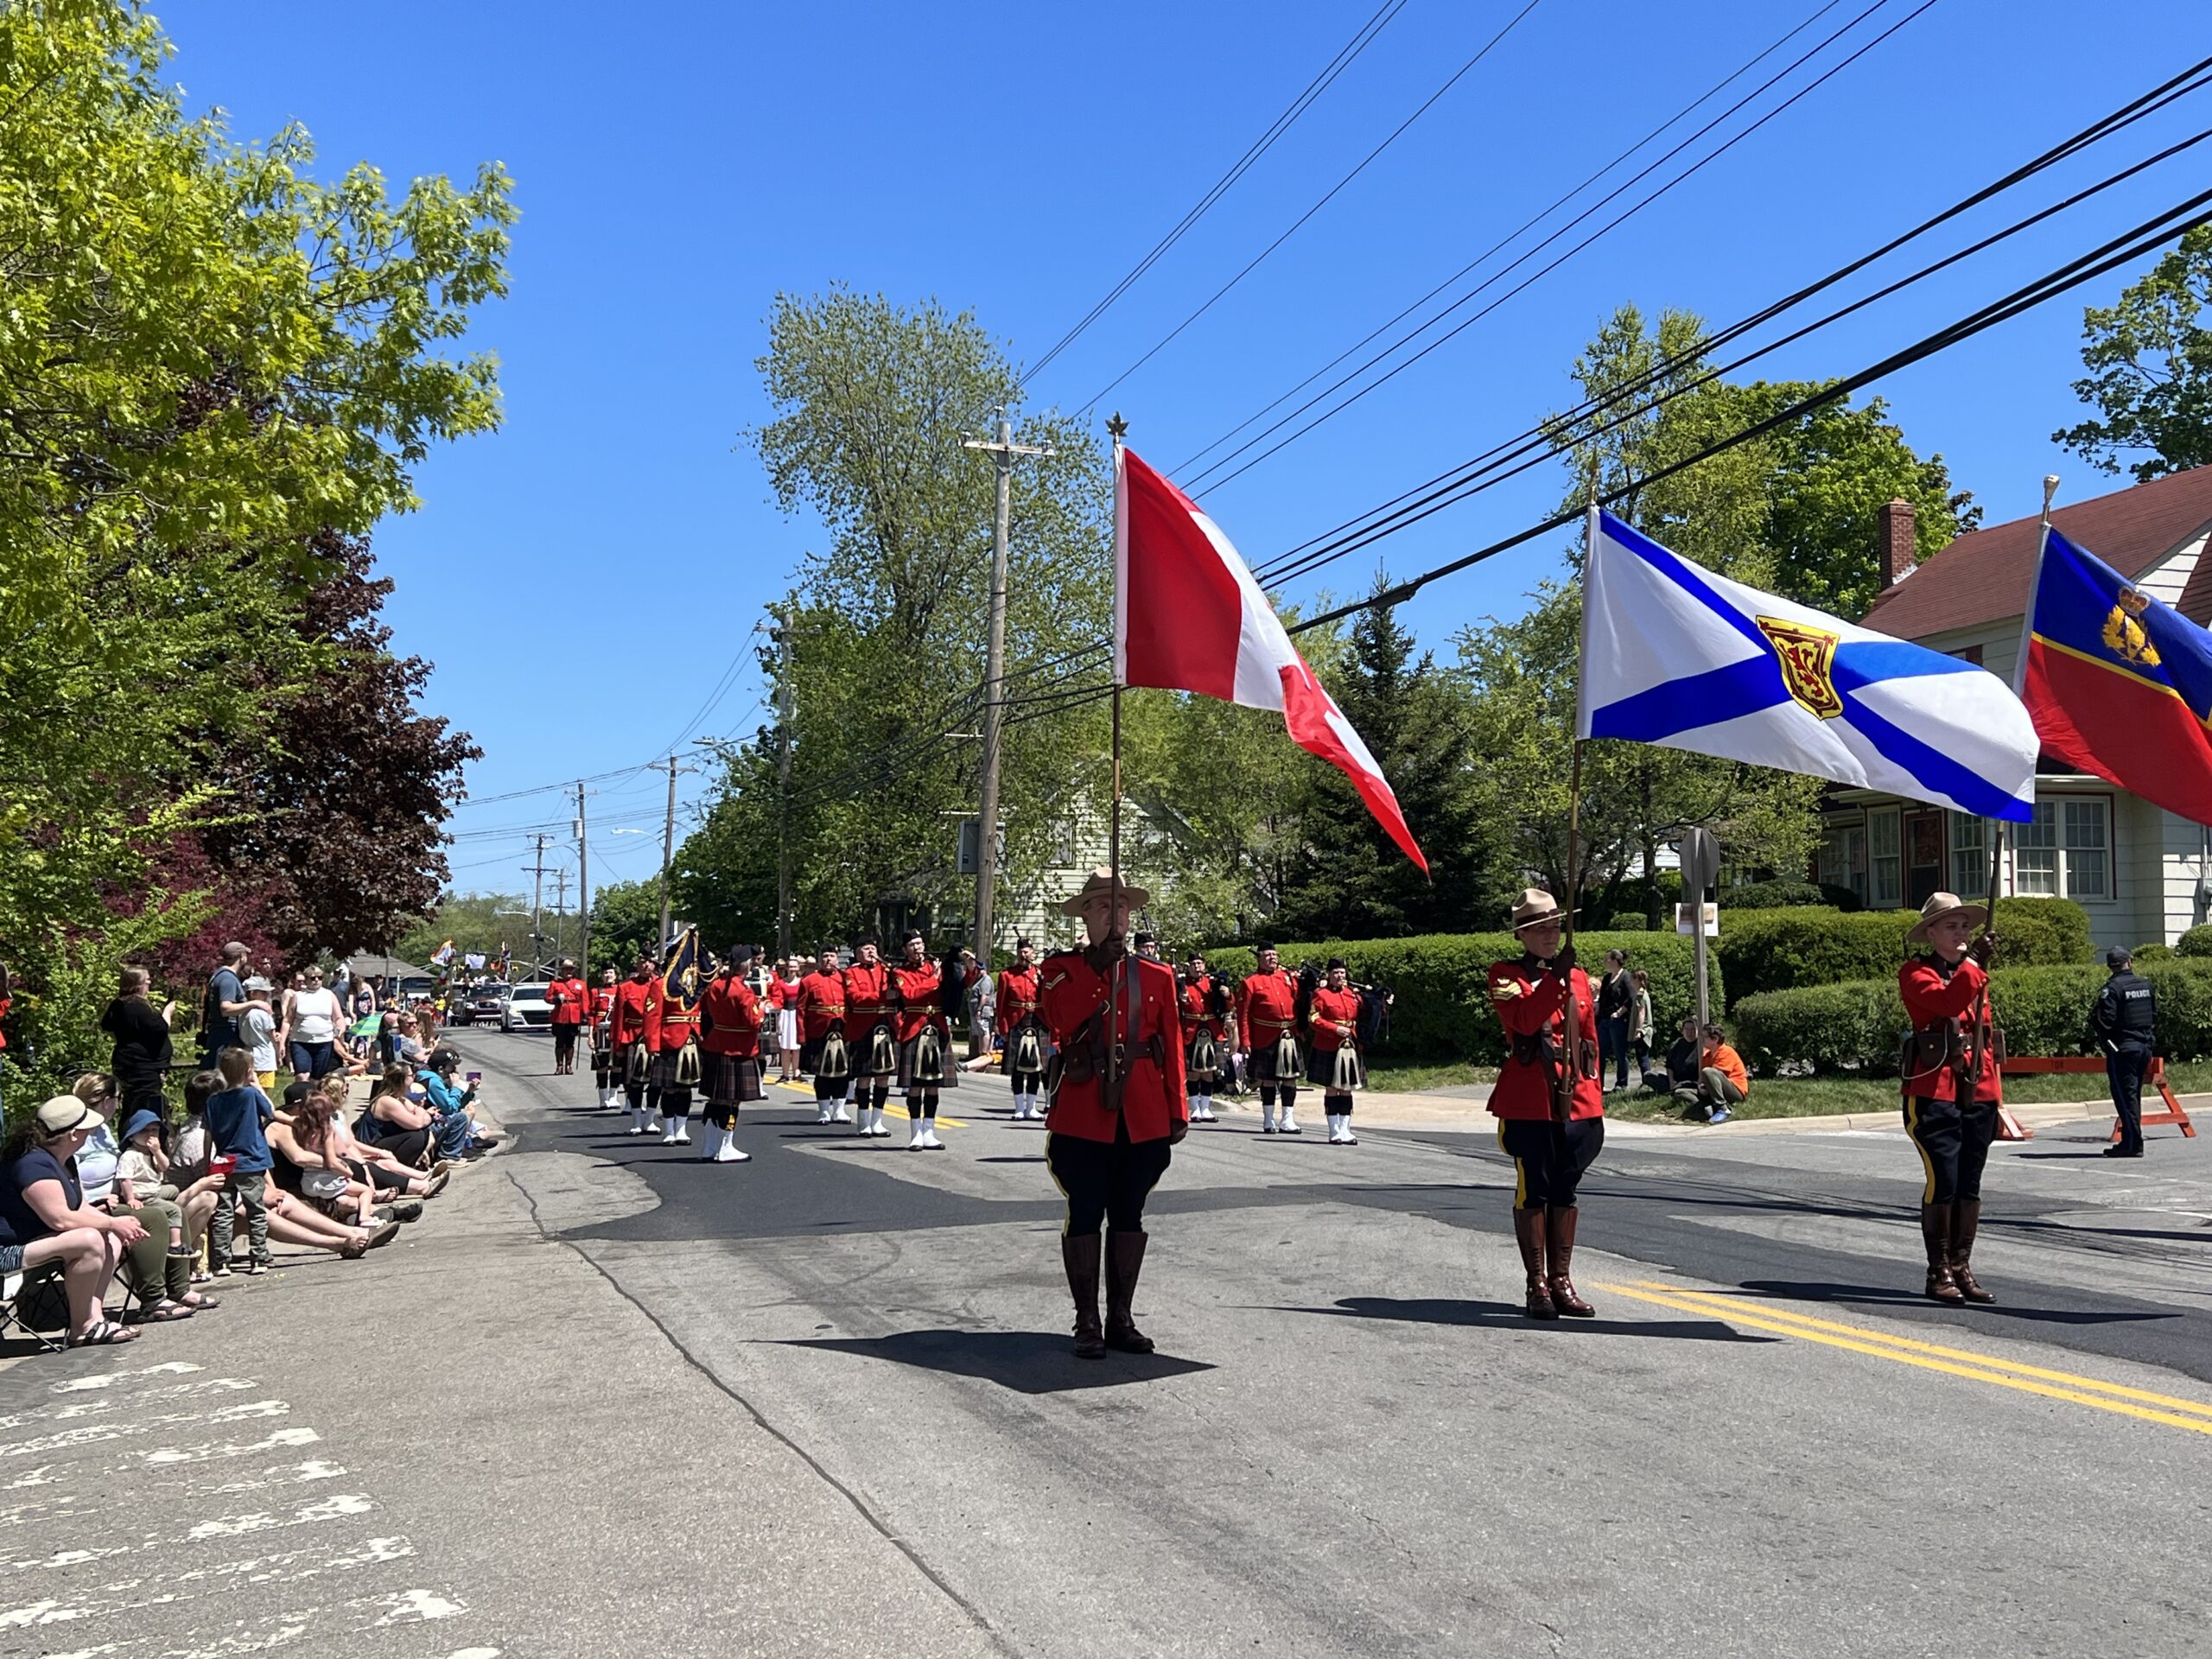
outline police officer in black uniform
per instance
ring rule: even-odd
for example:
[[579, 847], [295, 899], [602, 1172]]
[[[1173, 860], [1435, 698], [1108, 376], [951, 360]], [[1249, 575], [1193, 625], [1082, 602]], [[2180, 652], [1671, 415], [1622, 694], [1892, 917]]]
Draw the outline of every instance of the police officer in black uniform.
[[2153, 1051], [2156, 1020], [2156, 998], [2152, 983], [2132, 970], [2132, 952], [2115, 946], [2106, 956], [2111, 976], [2099, 994], [2091, 1015], [2092, 1029], [2105, 1054], [2110, 1089], [2120, 1120], [2120, 1141], [2105, 1148], [2104, 1156], [2133, 1158], [2144, 1155], [2140, 1100], [2143, 1080]]

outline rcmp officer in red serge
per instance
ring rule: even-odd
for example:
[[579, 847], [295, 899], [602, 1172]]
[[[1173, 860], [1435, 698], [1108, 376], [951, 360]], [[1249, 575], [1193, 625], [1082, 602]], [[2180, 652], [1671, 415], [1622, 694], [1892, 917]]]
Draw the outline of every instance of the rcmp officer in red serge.
[[1001, 1063], [1014, 1099], [1014, 1118], [1017, 1121], [1040, 1119], [1046, 1115], [1039, 1098], [1051, 1044], [1039, 1015], [1039, 976], [1034, 946], [1026, 938], [1018, 940], [1014, 964], [1000, 973], [994, 1020], [1003, 1041]]
[[[1147, 1354], [1155, 1345], [1133, 1323], [1133, 1301], [1148, 1240], [1142, 1226], [1143, 1205], [1188, 1128], [1176, 982], [1169, 967], [1126, 953], [1128, 914], [1149, 896], [1101, 868], [1060, 908], [1083, 919], [1089, 946], [1050, 955], [1040, 967], [1040, 1011], [1056, 1044], [1046, 1160], [1069, 1206], [1063, 1234], [1063, 1264], [1075, 1306], [1075, 1354], [1100, 1358], [1107, 1349]], [[1102, 1325], [1097, 1301], [1103, 1262], [1107, 1314]]]
[[1944, 1304], [1995, 1302], [1973, 1274], [1969, 1262], [1980, 1212], [1980, 1181], [2002, 1103], [2000, 1039], [1989, 1003], [1987, 969], [1996, 944], [1986, 909], [1941, 891], [1930, 896], [1904, 942], [1929, 944], [1931, 955], [1908, 958], [1899, 970], [1899, 990], [1911, 1028], [1901, 1067], [1904, 1124], [1922, 1158], [1925, 1175], [1920, 1213], [1928, 1267], [1924, 1294]]
[[1236, 1017], [1239, 1041], [1248, 1057], [1248, 1077], [1257, 1083], [1262, 1105], [1262, 1133], [1276, 1133], [1275, 1105], [1279, 1090], [1281, 1104], [1281, 1132], [1294, 1135], [1300, 1132], [1294, 1116], [1294, 1103], [1303, 1065], [1296, 1043], [1298, 986], [1294, 976], [1281, 968], [1275, 946], [1263, 944], [1257, 950], [1257, 970], [1243, 981], [1239, 990]]
[[559, 974], [547, 987], [546, 1000], [550, 1008], [550, 1023], [554, 1042], [555, 1075], [572, 1075], [578, 1038], [589, 1016], [589, 995], [584, 981], [577, 976], [575, 963], [564, 959], [559, 965]]
[[[1516, 1173], [1513, 1224], [1527, 1278], [1526, 1313], [1532, 1319], [1593, 1316], [1594, 1309], [1574, 1291], [1570, 1271], [1577, 1225], [1576, 1192], [1580, 1179], [1603, 1147], [1604, 1124], [1595, 1009], [1589, 980], [1560, 943], [1564, 914], [1548, 892], [1525, 889], [1511, 912], [1512, 931], [1523, 947], [1520, 958], [1494, 963], [1488, 974], [1488, 994], [1509, 1038], [1509, 1051], [1488, 1106], [1499, 1122], [1498, 1145], [1514, 1160]], [[1565, 1042], [1565, 1001], [1570, 988], [1576, 1003], [1576, 1042]], [[1571, 1094], [1560, 1086], [1571, 1077]]]
[[613, 1071], [620, 1080], [632, 1116], [632, 1135], [656, 1132], [658, 1127], [645, 1100], [651, 1052], [645, 1046], [647, 1009], [653, 988], [654, 963], [649, 957], [639, 958], [629, 980], [615, 988], [609, 1015], [609, 1036], [613, 1052]]
[[700, 995], [699, 1016], [707, 1102], [702, 1125], [701, 1160], [719, 1162], [747, 1162], [750, 1155], [734, 1147], [734, 1134], [741, 1103], [763, 1099], [760, 1056], [764, 1005], [737, 967], [738, 955], [734, 950]]

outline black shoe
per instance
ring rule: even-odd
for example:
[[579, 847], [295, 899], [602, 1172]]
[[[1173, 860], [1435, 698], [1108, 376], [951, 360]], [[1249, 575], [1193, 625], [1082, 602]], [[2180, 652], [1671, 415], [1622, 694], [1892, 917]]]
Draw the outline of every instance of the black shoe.
[[2112, 1145], [2103, 1149], [2101, 1155], [2107, 1158], [2139, 1158], [2144, 1155], [2141, 1148], [2130, 1148], [2118, 1145]]

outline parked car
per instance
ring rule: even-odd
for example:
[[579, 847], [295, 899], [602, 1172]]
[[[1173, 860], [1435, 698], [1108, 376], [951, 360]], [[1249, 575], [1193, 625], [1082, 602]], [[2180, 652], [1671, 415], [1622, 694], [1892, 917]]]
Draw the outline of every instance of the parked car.
[[448, 1014], [448, 1022], [456, 1025], [499, 1024], [510, 988], [505, 982], [492, 982], [466, 988], [456, 995]]
[[550, 1028], [552, 1010], [547, 996], [550, 982], [539, 982], [513, 986], [502, 1003], [499, 1019], [500, 1030], [509, 1033], [531, 1028]]
[[397, 988], [398, 996], [410, 1006], [435, 996], [437, 981], [431, 976], [411, 975], [401, 976], [397, 981]]

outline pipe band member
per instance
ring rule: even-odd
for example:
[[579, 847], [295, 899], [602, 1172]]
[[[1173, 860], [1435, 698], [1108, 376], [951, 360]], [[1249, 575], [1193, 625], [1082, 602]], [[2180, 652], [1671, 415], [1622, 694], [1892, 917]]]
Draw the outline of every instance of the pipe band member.
[[[1134, 1323], [1133, 1302], [1149, 1236], [1143, 1229], [1143, 1205], [1188, 1128], [1176, 980], [1166, 965], [1126, 954], [1128, 915], [1149, 897], [1100, 868], [1060, 909], [1082, 918], [1089, 945], [1046, 957], [1040, 970], [1040, 1013], [1058, 1047], [1052, 1066], [1046, 1163], [1069, 1205], [1062, 1238], [1063, 1266], [1075, 1306], [1074, 1352], [1084, 1358], [1102, 1358], [1108, 1349], [1149, 1354], [1155, 1345]], [[1103, 1263], [1107, 1313], [1102, 1325], [1097, 1301]]]
[[648, 984], [645, 1045], [652, 1055], [648, 1110], [658, 1109], [664, 1123], [663, 1145], [690, 1145], [693, 1088], [702, 1080], [697, 1042], [699, 1021], [697, 985], [698, 956], [696, 930], [685, 929], [670, 949], [668, 963]]
[[1366, 1075], [1357, 1036], [1363, 1001], [1361, 992], [1349, 985], [1347, 963], [1341, 957], [1329, 960], [1325, 982], [1313, 992], [1306, 1025], [1309, 1038], [1306, 1078], [1322, 1090], [1330, 1144], [1357, 1145], [1351, 1127], [1355, 1090], [1366, 1086]]
[[[1604, 1113], [1595, 1010], [1588, 978], [1560, 941], [1566, 915], [1548, 892], [1524, 889], [1511, 912], [1512, 931], [1523, 947], [1520, 958], [1493, 963], [1488, 976], [1488, 994], [1509, 1038], [1509, 1051], [1489, 1106], [1499, 1122], [1498, 1143], [1515, 1163], [1514, 1229], [1526, 1276], [1526, 1313], [1532, 1319], [1593, 1316], [1594, 1309], [1576, 1293], [1570, 1274], [1579, 1216], [1575, 1200], [1580, 1179], [1603, 1147]], [[1555, 1090], [1571, 1077], [1571, 1102], [1564, 1122], [1555, 1116]], [[1576, 1003], [1575, 1040], [1567, 1041], [1564, 1006], [1570, 988]]]
[[944, 1146], [934, 1130], [941, 1090], [957, 1086], [958, 1067], [952, 1051], [943, 970], [927, 954], [925, 940], [920, 931], [910, 930], [902, 938], [903, 961], [891, 970], [892, 994], [898, 1009], [898, 1084], [906, 1102], [911, 1122], [909, 1150], [942, 1150]]
[[620, 1082], [615, 1065], [611, 1028], [613, 1010], [619, 980], [614, 968], [603, 969], [599, 982], [590, 991], [589, 1027], [594, 1080], [601, 1109], [612, 1109], [615, 1104]]
[[800, 1070], [812, 1078], [819, 1125], [853, 1121], [848, 1104], [853, 1085], [853, 1075], [845, 1034], [847, 1011], [844, 976], [839, 968], [840, 954], [836, 944], [824, 944], [814, 969], [800, 981], [794, 994], [800, 1029]]
[[555, 1076], [573, 1075], [578, 1039], [588, 1018], [590, 996], [573, 960], [563, 959], [547, 988], [546, 999], [550, 1009], [550, 1020], [554, 1045]]
[[1920, 1210], [1927, 1268], [1924, 1294], [1943, 1304], [1995, 1302], [1969, 1267], [1981, 1208], [1980, 1181], [2002, 1102], [2002, 1037], [1993, 1022], [1987, 970], [1996, 944], [1986, 909], [1941, 891], [1930, 896], [1904, 941], [1930, 946], [1930, 955], [1909, 958], [1899, 969], [1899, 990], [1912, 1030], [1900, 1065], [1904, 1126], [1921, 1155], [1924, 1175]]
[[1232, 995], [1226, 982], [1213, 977], [1203, 956], [1195, 950], [1190, 956], [1179, 986], [1179, 1014], [1184, 1044], [1190, 1121], [1194, 1123], [1217, 1122], [1212, 1102], [1216, 1084], [1224, 1081], [1231, 1053], [1230, 1020], [1233, 1007]]
[[734, 950], [699, 999], [699, 1019], [707, 1102], [702, 1121], [700, 1159], [723, 1163], [747, 1161], [750, 1155], [737, 1148], [734, 1137], [741, 1103], [763, 1099], [760, 1058], [763, 1007], [760, 999], [735, 968]]
[[1014, 1101], [1015, 1121], [1042, 1121], [1045, 1112], [1041, 1099], [1045, 1075], [1052, 1053], [1052, 1039], [1039, 1014], [1039, 978], [1036, 950], [1033, 943], [1025, 938], [1017, 940], [1014, 963], [999, 976], [994, 1023], [1002, 1041], [1002, 1064]]
[[1262, 1103], [1262, 1135], [1277, 1133], [1276, 1103], [1281, 1096], [1281, 1132], [1294, 1135], [1301, 1132], [1294, 1116], [1294, 1103], [1304, 1063], [1296, 1038], [1298, 986], [1294, 976], [1281, 966], [1279, 952], [1272, 944], [1262, 944], [1257, 952], [1257, 970], [1241, 983], [1235, 1015], [1240, 1050], [1247, 1058], [1248, 1077], [1257, 1084]]
[[875, 939], [871, 935], [860, 940], [854, 962], [843, 970], [846, 1038], [853, 1077], [858, 1134], [880, 1138], [890, 1135], [882, 1120], [892, 1083], [899, 1070], [895, 999], [889, 966], [880, 960]]
[[660, 1131], [657, 1116], [648, 1106], [645, 1096], [652, 1052], [645, 1044], [647, 1007], [654, 988], [654, 962], [642, 956], [636, 961], [630, 978], [616, 988], [610, 1012], [609, 1031], [613, 1051], [611, 1067], [626, 1098], [632, 1121], [628, 1133], [635, 1136]]

